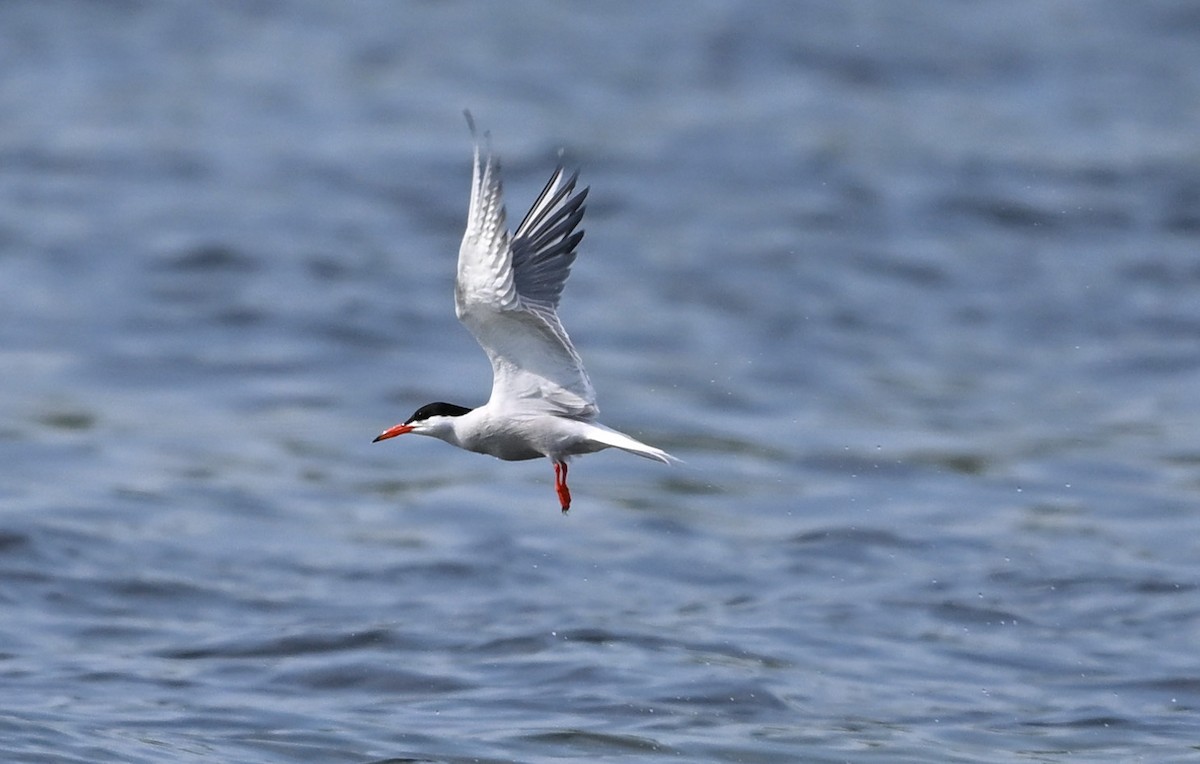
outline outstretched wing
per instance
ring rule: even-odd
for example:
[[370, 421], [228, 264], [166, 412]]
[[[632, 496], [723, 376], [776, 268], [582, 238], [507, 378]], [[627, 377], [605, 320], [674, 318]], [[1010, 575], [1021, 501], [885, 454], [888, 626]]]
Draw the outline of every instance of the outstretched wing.
[[[584, 419], [597, 415], [594, 392], [580, 359], [555, 312], [583, 233], [575, 230], [582, 219], [587, 189], [574, 193], [576, 175], [564, 180], [564, 169], [558, 168], [512, 237], [508, 234], [498, 161], [487, 144], [483, 158], [476, 138], [468, 222], [459, 253], [456, 287], [456, 314], [489, 356], [494, 376], [490, 405], [523, 412], [531, 410]], [[474, 125], [468, 113], [468, 122], [474, 135]]]

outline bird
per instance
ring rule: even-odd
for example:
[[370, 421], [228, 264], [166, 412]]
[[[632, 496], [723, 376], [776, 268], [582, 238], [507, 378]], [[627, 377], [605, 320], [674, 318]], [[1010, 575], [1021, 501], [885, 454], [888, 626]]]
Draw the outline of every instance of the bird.
[[455, 313], [489, 357], [494, 377], [488, 402], [474, 408], [439, 401], [419, 407], [408, 419], [381, 432], [373, 443], [409, 433], [433, 437], [463, 449], [511, 461], [547, 458], [553, 463], [556, 493], [563, 515], [571, 508], [571, 494], [566, 481], [571, 457], [613, 448], [670, 465], [679, 461], [674, 456], [596, 421], [599, 411], [592, 382], [556, 311], [584, 232], [580, 227], [590, 186], [575, 192], [579, 171], [567, 175], [561, 161], [514, 233], [509, 235], [498, 156], [492, 150], [490, 133], [485, 133], [483, 151], [471, 112], [464, 112], [474, 145], [472, 180], [466, 227], [459, 249], [455, 290]]

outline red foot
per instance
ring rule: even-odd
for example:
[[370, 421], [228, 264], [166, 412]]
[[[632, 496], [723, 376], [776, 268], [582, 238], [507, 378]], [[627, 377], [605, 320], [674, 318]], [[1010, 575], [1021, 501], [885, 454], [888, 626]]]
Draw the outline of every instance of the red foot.
[[555, 474], [555, 488], [561, 505], [562, 513], [567, 513], [570, 507], [571, 497], [566, 481], [568, 469], [566, 462], [554, 462]]

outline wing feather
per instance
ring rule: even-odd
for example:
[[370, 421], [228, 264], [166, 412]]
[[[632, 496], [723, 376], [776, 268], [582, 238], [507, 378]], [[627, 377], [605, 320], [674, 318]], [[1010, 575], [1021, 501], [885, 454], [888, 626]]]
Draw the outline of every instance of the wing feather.
[[[510, 308], [516, 304], [517, 296], [513, 275], [511, 247], [507, 227], [499, 163], [493, 156], [489, 146], [486, 160], [481, 164], [479, 142], [475, 141], [472, 182], [467, 223], [460, 249], [456, 287], [456, 313], [461, 320], [465, 307], [472, 303], [490, 304]], [[474, 136], [474, 125], [468, 113], [468, 120]]]
[[[563, 169], [558, 167], [512, 237], [508, 233], [499, 164], [486, 133], [483, 157], [476, 137], [471, 196], [466, 229], [459, 252], [456, 287], [456, 314], [485, 350], [493, 367], [493, 388], [489, 405], [523, 411], [531, 409], [583, 419], [596, 417], [595, 393], [581, 361], [557, 315], [557, 305], [584, 232], [575, 230], [582, 220], [587, 188], [571, 197], [577, 174], [563, 182]], [[474, 125], [468, 113], [468, 122], [474, 135]]]

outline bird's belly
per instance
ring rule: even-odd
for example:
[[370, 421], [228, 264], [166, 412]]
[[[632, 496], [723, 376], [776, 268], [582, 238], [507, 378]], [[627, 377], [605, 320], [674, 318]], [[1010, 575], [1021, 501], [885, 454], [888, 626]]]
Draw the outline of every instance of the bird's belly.
[[470, 450], [490, 455], [506, 461], [528, 460], [541, 457], [564, 458], [570, 455], [599, 450], [595, 447], [589, 448], [574, 431], [570, 423], [554, 418], [539, 419], [511, 420], [490, 423], [485, 429], [485, 435], [469, 446]]
[[526, 444], [514, 443], [493, 443], [486, 446], [481, 452], [491, 455], [502, 460], [511, 461], [528, 460], [544, 456], [544, 454], [530, 447]]
[[471, 450], [508, 461], [528, 460], [545, 456], [547, 451], [538, 449], [542, 444], [537, 430], [522, 426], [520, 422], [496, 422], [487, 427], [482, 436], [468, 446]]

